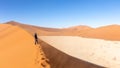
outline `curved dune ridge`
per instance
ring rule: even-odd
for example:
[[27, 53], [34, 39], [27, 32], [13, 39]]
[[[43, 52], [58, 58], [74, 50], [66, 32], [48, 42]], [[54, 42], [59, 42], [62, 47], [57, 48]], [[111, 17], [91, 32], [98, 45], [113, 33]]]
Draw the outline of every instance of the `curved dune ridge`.
[[28, 33], [22, 29], [16, 26], [14, 26], [6, 24], [0, 24], [0, 68], [50, 68], [50, 66], [46, 61], [47, 59], [44, 54], [41, 48], [37, 46], [39, 46], [40, 45], [35, 46], [37, 45], [34, 45], [34, 38]]
[[79, 37], [67, 36], [39, 36], [39, 38], [52, 46], [61, 51], [67, 54], [77, 58], [82, 59], [88, 62], [92, 62], [91, 63], [105, 67], [112, 68], [120, 68], [120, 57], [119, 59], [120, 55], [119, 53], [120, 51], [120, 42], [118, 41], [108, 41], [97, 39], [91, 39]]

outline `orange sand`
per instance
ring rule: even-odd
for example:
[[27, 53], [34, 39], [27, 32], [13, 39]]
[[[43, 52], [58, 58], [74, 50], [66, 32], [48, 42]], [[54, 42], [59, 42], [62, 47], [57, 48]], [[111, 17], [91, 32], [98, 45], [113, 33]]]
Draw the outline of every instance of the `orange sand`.
[[7, 22], [7, 24], [10, 24], [19, 26], [23, 28], [29, 32], [33, 34], [35, 32], [36, 32], [41, 36], [80, 36], [88, 38], [93, 38], [102, 39], [116, 41], [120, 41], [120, 25], [109, 25], [97, 28], [92, 28], [88, 26], [83, 25], [85, 26], [79, 25], [81, 26], [75, 26], [73, 27], [60, 29], [54, 28], [39, 27], [25, 24], [18, 23], [13, 21], [9, 21], [11, 22]]
[[46, 68], [50, 68], [49, 64], [45, 63], [45, 61], [43, 60], [40, 59], [46, 56], [43, 55], [41, 55], [39, 54], [43, 51], [40, 52], [39, 48], [35, 45], [34, 44], [34, 38], [28, 33], [20, 28], [16, 26], [12, 26], [7, 24], [0, 24], [0, 68], [42, 68], [44, 67], [40, 64], [44, 63], [42, 64], [47, 66], [46, 67]]

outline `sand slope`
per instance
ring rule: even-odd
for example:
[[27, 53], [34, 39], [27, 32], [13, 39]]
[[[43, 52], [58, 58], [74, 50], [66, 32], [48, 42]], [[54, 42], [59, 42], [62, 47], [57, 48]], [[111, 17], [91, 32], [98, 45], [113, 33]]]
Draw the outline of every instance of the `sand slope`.
[[7, 22], [7, 24], [12, 24], [10, 25], [18, 26], [24, 29], [33, 35], [36, 31], [38, 35], [58, 35], [62, 33], [60, 33], [61, 29], [54, 28], [40, 27], [26, 24], [22, 24], [14, 21], [9, 21], [11, 22]]
[[[7, 24], [10, 24], [22, 27], [23, 28], [27, 31], [33, 35], [36, 31], [40, 36], [47, 35], [52, 36], [56, 35], [57, 37], [53, 38], [49, 37], [48, 38], [44, 37], [44, 39], [40, 38], [41, 39], [47, 43], [50, 44], [46, 46], [45, 45], [44, 47], [45, 43], [41, 42], [44, 50], [47, 56], [51, 61], [50, 63], [52, 64], [52, 68], [63, 68], [70, 67], [70, 65], [68, 64], [71, 64], [71, 68], [73, 65], [71, 63], [74, 62], [77, 68], [79, 68], [79, 64], [77, 67], [77, 62], [79, 62], [81, 61], [78, 59], [83, 59], [83, 60], [88, 61], [95, 64], [107, 67], [115, 68], [119, 68], [120, 66], [119, 67], [120, 62], [118, 56], [119, 58], [119, 42], [116, 42], [115, 40], [120, 40], [120, 26], [118, 25], [111, 25], [98, 28], [91, 28], [87, 26], [80, 26], [68, 28], [62, 29], [47, 28], [34, 26], [30, 25], [22, 24], [14, 22], [10, 22]], [[72, 36], [79, 36], [86, 37], [87, 39], [83, 38], [78, 38], [70, 37], [66, 39], [66, 37], [62, 37], [63, 36], [69, 36], [67, 35]], [[93, 66], [95, 65], [92, 65], [83, 61], [84, 62], [81, 62], [83, 65], [83, 68], [87, 65], [86, 67], [87, 68], [87, 66]], [[110, 41], [106, 41], [93, 39], [89, 39], [87, 38], [95, 38], [109, 40], [114, 40], [114, 41], [115, 42]], [[61, 54], [63, 57], [58, 57], [57, 59], [53, 59], [57, 57], [56, 55], [60, 56]], [[55, 47], [56, 45], [56, 49], [54, 49], [54, 46], [52, 49], [51, 44], [53, 47], [53, 43]], [[59, 61], [62, 59], [60, 58], [64, 58], [64, 61]], [[70, 63], [64, 64], [64, 63], [68, 61], [70, 62]], [[72, 44], [71, 45], [69, 48], [68, 43]], [[67, 60], [70, 58], [73, 60], [71, 61]], [[75, 52], [71, 54], [71, 51]], [[75, 41], [71, 39], [76, 39]], [[76, 52], [77, 48], [79, 50]], [[62, 47], [61, 45], [63, 45], [63, 49]], [[72, 46], [75, 45], [76, 47]], [[61, 48], [59, 49], [59, 46]], [[62, 42], [63, 44], [60, 43]], [[84, 47], [82, 46], [85, 45]], [[92, 45], [93, 47], [90, 46]], [[76, 57], [76, 58], [73, 58], [74, 57]], [[60, 37], [58, 37], [59, 35]], [[60, 38], [61, 36], [62, 38]], [[47, 42], [46, 40], [47, 38]], [[80, 56], [79, 54], [80, 52]], [[96, 65], [95, 67], [97, 67]], [[64, 54], [65, 53], [67, 54]]]
[[[90, 31], [88, 31], [88, 32], [83, 34], [84, 37], [96, 38], [108, 40], [115, 40], [113, 41], [117, 40], [120, 41], [120, 25], [107, 25], [109, 26], [105, 26], [94, 29]], [[81, 35], [80, 34], [80, 36], [81, 36]]]
[[[41, 55], [41, 54], [43, 51], [38, 47], [39, 45], [38, 46], [34, 45], [34, 40], [32, 36], [28, 33], [22, 29], [16, 26], [12, 26], [7, 24], [0, 24], [0, 68], [43, 68], [45, 64], [46, 68], [50, 68], [50, 65], [47, 63], [46, 63], [45, 59], [46, 61], [45, 55]], [[42, 58], [45, 58], [43, 61]]]
[[40, 40], [41, 39], [46, 42], [52, 46], [65, 53], [72, 56], [77, 58], [82, 59], [89, 62], [102, 66], [110, 68], [120, 68], [120, 57], [119, 59], [120, 55], [119, 53], [120, 51], [120, 42], [118, 41], [108, 41], [96, 39], [91, 39], [79, 37], [65, 36], [40, 36]]
[[[65, 52], [60, 51], [48, 44], [43, 41], [40, 42], [40, 43], [42, 47], [43, 51], [44, 51], [46, 56], [50, 61], [51, 68], [103, 68], [103, 67], [95, 65], [96, 64], [92, 64], [79, 59], [73, 57], [64, 53]], [[77, 27], [73, 27], [69, 29], [61, 29], [47, 28], [39, 27], [30, 25], [22, 24], [12, 21], [13, 22], [9, 22], [6, 24], [11, 24], [15, 26], [18, 26], [24, 29], [33, 35], [36, 31], [39, 35], [59, 35], [57, 36], [62, 35], [70, 35], [76, 33], [76, 31], [79, 32], [79, 30], [84, 30], [82, 31], [87, 30], [92, 28], [85, 26], [79, 26], [76, 28]], [[72, 34], [73, 33], [68, 33], [72, 31], [73, 31], [75, 32]], [[79, 29], [79, 27], [80, 27], [82, 28]]]
[[40, 40], [40, 43], [44, 52], [45, 52], [47, 58], [49, 58], [50, 62], [51, 68], [104, 68], [104, 67], [93, 64], [86, 61], [84, 61], [80, 59], [78, 59], [67, 54], [62, 51], [59, 50], [51, 45], [47, 43], [42, 40]]
[[87, 26], [79, 25], [81, 26], [76, 26], [68, 28], [60, 28], [62, 29], [55, 28], [41, 27], [30, 25], [26, 24], [22, 24], [14, 21], [9, 21], [11, 22], [7, 22], [7, 24], [15, 25], [20, 27], [28, 31], [29, 33], [34, 34], [36, 32], [39, 34], [37, 35], [44, 36], [78, 36], [82, 34], [87, 32], [88, 31], [94, 29], [92, 28]]

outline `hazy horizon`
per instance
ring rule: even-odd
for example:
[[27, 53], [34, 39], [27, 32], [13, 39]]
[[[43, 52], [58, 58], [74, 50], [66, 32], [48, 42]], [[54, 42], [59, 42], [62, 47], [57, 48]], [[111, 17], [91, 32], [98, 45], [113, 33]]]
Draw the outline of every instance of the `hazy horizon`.
[[116, 24], [120, 25], [120, 8], [119, 10], [120, 5], [120, 1], [118, 0], [1, 0], [0, 5], [1, 10], [0, 13], [0, 22], [2, 23], [7, 22], [12, 20], [15, 21], [22, 23], [27, 24], [35, 25], [45, 27], [62, 28], [63, 28], [80, 25], [86, 25], [92, 27], [98, 27], [106, 25]]

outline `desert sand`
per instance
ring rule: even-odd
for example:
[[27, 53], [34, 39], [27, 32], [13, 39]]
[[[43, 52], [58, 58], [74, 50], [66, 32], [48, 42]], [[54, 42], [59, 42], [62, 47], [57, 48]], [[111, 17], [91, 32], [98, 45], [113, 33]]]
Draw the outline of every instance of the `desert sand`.
[[93, 38], [102, 39], [116, 41], [120, 41], [120, 25], [114, 24], [113, 25], [109, 25], [96, 28], [91, 30], [87, 32], [82, 34], [83, 35], [78, 35], [81, 36], [88, 38]]
[[94, 64], [102, 66], [109, 68], [120, 68], [120, 57], [119, 59], [120, 55], [119, 53], [120, 51], [120, 42], [118, 41], [108, 41], [97, 39], [91, 39], [79, 37], [67, 36], [39, 36], [39, 38], [46, 42], [57, 49], [71, 56], [81, 59]]
[[[60, 29], [56, 28], [51, 28], [41, 27], [24, 24], [18, 23], [19, 22], [10, 21], [12, 22], [7, 22], [7, 24], [12, 24], [10, 25], [18, 26], [22, 28], [28, 32], [32, 35], [36, 32], [37, 32], [40, 37], [41, 42], [40, 43], [45, 54], [50, 61], [50, 64], [52, 68], [81, 68], [101, 68], [105, 67], [112, 68], [119, 68], [120, 61], [119, 61], [120, 59], [118, 58], [119, 56], [120, 33], [120, 25], [110, 25], [97, 28], [92, 28], [88, 26], [75, 26], [73, 27]], [[60, 60], [63, 59], [63, 61]]]
[[53, 28], [43, 27], [30, 25], [26, 24], [22, 24], [14, 21], [9, 21], [11, 22], [7, 22], [6, 24], [10, 24], [15, 26], [15, 25], [20, 27], [24, 29], [33, 35], [36, 31], [37, 32], [39, 36], [78, 36], [89, 31], [90, 30], [94, 29], [88, 26], [83, 25], [77, 26], [66, 28]]
[[[46, 56], [50, 61], [49, 63], [50, 63], [51, 68], [105, 68], [88, 62], [86, 61], [81, 60], [83, 59], [78, 59], [67, 54], [57, 49], [46, 43], [42, 40], [38, 43], [40, 43], [40, 47], [41, 45], [43, 50], [44, 51]], [[64, 29], [64, 31], [62, 31], [62, 29], [47, 28], [35, 26], [23, 24], [12, 21], [13, 22], [7, 22], [7, 24], [12, 24], [10, 25], [18, 26], [22, 28], [28, 32], [32, 35], [36, 32], [37, 32], [39, 36], [45, 35], [43, 36], [48, 35], [50, 36], [51, 35], [56, 35], [60, 36], [62, 33], [64, 36], [64, 33], [63, 32], [68, 30], [69, 29]], [[85, 26], [84, 30], [88, 30], [89, 29]], [[70, 29], [68, 32], [70, 31], [75, 29], [71, 28]], [[80, 30], [78, 29], [77, 29], [78, 31]], [[69, 34], [69, 33], [66, 34], [66, 35]], [[82, 27], [84, 27], [83, 25]]]
[[37, 45], [34, 44], [34, 38], [27, 32], [21, 28], [17, 26], [14, 26], [6, 24], [0, 24], [0, 68], [50, 68], [50, 65], [45, 61], [49, 61], [48, 60], [44, 54], [44, 53], [41, 48], [40, 46], [39, 48], [39, 44]]

